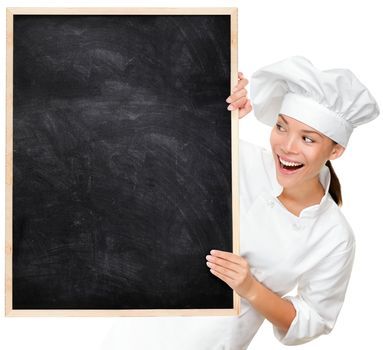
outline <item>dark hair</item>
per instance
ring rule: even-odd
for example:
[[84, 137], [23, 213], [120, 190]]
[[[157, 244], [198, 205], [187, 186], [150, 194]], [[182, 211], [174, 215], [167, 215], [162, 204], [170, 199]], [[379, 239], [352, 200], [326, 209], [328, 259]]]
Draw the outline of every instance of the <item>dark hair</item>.
[[339, 180], [336, 174], [330, 161], [331, 160], [326, 160], [328, 161], [324, 164], [328, 167], [330, 171], [331, 179], [330, 183], [329, 192], [331, 196], [335, 202], [339, 207], [343, 204], [342, 200], [341, 187]]

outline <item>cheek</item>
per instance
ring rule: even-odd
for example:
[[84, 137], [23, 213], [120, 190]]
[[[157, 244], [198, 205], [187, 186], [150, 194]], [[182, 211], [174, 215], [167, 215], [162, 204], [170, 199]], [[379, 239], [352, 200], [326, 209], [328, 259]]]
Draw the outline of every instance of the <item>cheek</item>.
[[275, 128], [273, 128], [270, 135], [270, 145], [273, 147], [277, 144], [279, 143], [279, 139], [280, 139], [279, 135], [276, 133]]
[[323, 158], [323, 154], [321, 151], [314, 148], [313, 149], [309, 149], [305, 150], [304, 155], [304, 156], [311, 168], [315, 169], [315, 171], [320, 170], [325, 161], [325, 158]]

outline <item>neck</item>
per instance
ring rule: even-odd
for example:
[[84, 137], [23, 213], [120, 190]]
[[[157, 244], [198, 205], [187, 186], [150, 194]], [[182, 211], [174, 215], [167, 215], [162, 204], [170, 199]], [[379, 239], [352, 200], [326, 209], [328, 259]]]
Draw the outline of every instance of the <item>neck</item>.
[[303, 206], [308, 206], [316, 204], [319, 204], [321, 200], [325, 193], [325, 192], [319, 180], [319, 176], [311, 181], [306, 182], [302, 184], [297, 187], [291, 188], [284, 188], [279, 198], [282, 199], [301, 204]]

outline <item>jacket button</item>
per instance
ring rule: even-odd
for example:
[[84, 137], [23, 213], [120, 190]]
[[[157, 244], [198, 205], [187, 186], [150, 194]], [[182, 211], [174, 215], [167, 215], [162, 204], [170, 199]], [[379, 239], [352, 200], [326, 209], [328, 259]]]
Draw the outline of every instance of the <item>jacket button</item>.
[[296, 223], [293, 224], [293, 229], [296, 230], [300, 230], [302, 227], [300, 224]]

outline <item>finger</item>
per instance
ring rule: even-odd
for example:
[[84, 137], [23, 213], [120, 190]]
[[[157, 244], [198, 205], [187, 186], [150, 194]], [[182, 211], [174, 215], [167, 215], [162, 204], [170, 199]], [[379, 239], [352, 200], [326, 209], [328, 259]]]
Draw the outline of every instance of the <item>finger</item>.
[[238, 73], [238, 79], [239, 79], [237, 83], [233, 88], [233, 91], [236, 91], [241, 89], [245, 87], [248, 83], [248, 79], [246, 79], [242, 72]]
[[[233, 102], [229, 105], [227, 109], [230, 110], [234, 110], [238, 108], [242, 108], [246, 103], [247, 99], [247, 97], [245, 96]], [[229, 108], [230, 107], [232, 108]]]
[[247, 95], [247, 91], [246, 89], [242, 89], [232, 93], [226, 100], [226, 102], [230, 103], [237, 100], [242, 97], [246, 96]]
[[237, 90], [239, 90], [245, 88], [248, 84], [249, 83], [248, 79], [244, 78], [242, 78], [238, 83], [236, 86], [237, 86]]
[[214, 249], [210, 251], [210, 254], [215, 257], [221, 258], [226, 260], [231, 261], [234, 263], [240, 264], [240, 263], [243, 258], [237, 255], [232, 253]]
[[217, 271], [211, 269], [210, 271], [211, 273], [219, 278], [226, 283], [233, 289], [232, 285], [234, 281], [233, 280], [229, 278], [224, 275], [223, 275]]
[[210, 262], [206, 262], [207, 265], [211, 270], [216, 271], [225, 276], [228, 278], [235, 280], [237, 278], [238, 274], [238, 273], [232, 270], [218, 265]]
[[235, 91], [239, 90], [243, 88], [249, 83], [248, 79], [243, 76], [241, 78], [235, 86], [234, 85], [233, 91]]
[[243, 117], [252, 111], [252, 106], [250, 100], [247, 100], [246, 104], [245, 105], [242, 109], [239, 110], [239, 118], [242, 118]]
[[[213, 259], [222, 259], [228, 263], [231, 263], [235, 265], [224, 265], [224, 263], [220, 261], [219, 260], [219, 264], [227, 267], [232, 269], [233, 270], [241, 273], [249, 269], [249, 265], [246, 259], [241, 256], [228, 252], [216, 250], [212, 250], [211, 253], [213, 253], [212, 256]], [[217, 261], [212, 261], [215, 262]]]
[[236, 273], [244, 272], [243, 271], [243, 266], [236, 263], [231, 262], [231, 261], [216, 257], [215, 257], [208, 255], [206, 258], [210, 264], [211, 265], [207, 264], [209, 267], [212, 265], [221, 267], [232, 271]]

